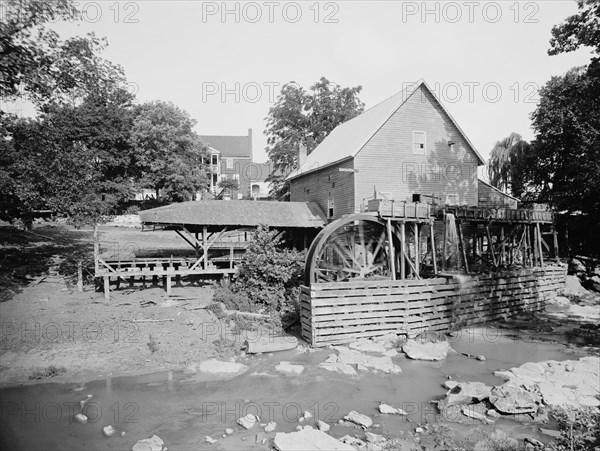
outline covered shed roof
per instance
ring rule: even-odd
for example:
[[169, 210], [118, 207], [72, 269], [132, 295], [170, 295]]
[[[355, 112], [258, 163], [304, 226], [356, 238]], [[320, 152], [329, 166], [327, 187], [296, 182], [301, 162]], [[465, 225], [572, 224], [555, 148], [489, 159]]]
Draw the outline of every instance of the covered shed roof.
[[262, 224], [275, 228], [322, 228], [325, 224], [324, 217], [317, 204], [310, 202], [247, 201], [241, 200], [223, 201], [217, 200], [206, 200], [178, 203], [138, 212], [142, 223], [152, 225], [163, 225], [212, 226], [255, 227]]
[[335, 128], [308, 156], [303, 165], [290, 173], [286, 179], [290, 180], [299, 177], [346, 159], [355, 157], [358, 153], [403, 104], [423, 86], [432, 96], [456, 128], [478, 159], [481, 166], [485, 163], [482, 157], [457, 123], [428, 86], [424, 80], [420, 80], [394, 95]]

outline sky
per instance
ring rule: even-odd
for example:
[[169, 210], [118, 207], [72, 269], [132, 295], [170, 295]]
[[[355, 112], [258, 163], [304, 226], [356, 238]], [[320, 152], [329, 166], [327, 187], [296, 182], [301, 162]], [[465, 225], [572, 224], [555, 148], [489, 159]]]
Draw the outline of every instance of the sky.
[[83, 19], [78, 22], [53, 24], [63, 37], [93, 32], [107, 38], [109, 45], [103, 56], [124, 68], [130, 90], [136, 94], [138, 101], [163, 100], [173, 102], [197, 120], [196, 131], [202, 135], [244, 135], [252, 128], [255, 162], [266, 161], [265, 118], [283, 84], [293, 81], [307, 88], [323, 76], [343, 87], [363, 86], [360, 97], [368, 109], [421, 78], [426, 81], [478, 150], [486, 159], [496, 142], [515, 131], [528, 140], [533, 137], [529, 116], [536, 106], [538, 89], [554, 75], [561, 75], [572, 67], [587, 64], [591, 54], [587, 49], [555, 56], [547, 56], [552, 27], [578, 11], [575, 1], [427, 1], [288, 1], [240, 2], [166, 1], [107, 1], [78, 1]]

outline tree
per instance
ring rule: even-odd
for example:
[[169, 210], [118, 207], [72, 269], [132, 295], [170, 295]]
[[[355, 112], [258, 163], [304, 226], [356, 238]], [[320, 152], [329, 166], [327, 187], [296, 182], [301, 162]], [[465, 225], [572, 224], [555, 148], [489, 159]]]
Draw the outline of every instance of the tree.
[[234, 179], [222, 179], [222, 180], [218, 182], [218, 187], [222, 189], [223, 190], [227, 190], [229, 191], [231, 196], [233, 195], [233, 191], [241, 189], [238, 181]]
[[114, 213], [115, 209], [131, 197], [132, 187], [130, 180], [136, 176], [135, 159], [128, 139], [131, 126], [131, 95], [123, 91], [113, 98], [88, 98], [80, 106], [60, 105], [49, 106], [46, 112], [34, 119], [21, 119], [6, 114], [1, 122], [3, 126], [2, 157], [0, 161], [0, 187], [3, 193], [0, 203], [0, 215], [7, 220], [18, 218], [30, 219], [34, 210], [49, 209], [67, 215], [75, 223], [98, 219], [102, 215]]
[[159, 101], [154, 101], [137, 106], [134, 110], [134, 116], [130, 140], [134, 149], [136, 160], [140, 173], [139, 186], [155, 189], [157, 199], [161, 198], [161, 191], [164, 199], [176, 202], [180, 201], [191, 200], [196, 192], [207, 187], [207, 178], [203, 159], [206, 155], [207, 148], [193, 129], [196, 121], [190, 118], [189, 114], [171, 103]]
[[3, 4], [3, 20], [0, 24], [0, 98], [5, 101], [13, 101], [24, 95], [41, 109], [52, 103], [67, 104], [81, 103], [85, 97], [92, 95], [99, 97], [124, 87], [126, 82], [122, 69], [99, 56], [100, 52], [106, 47], [106, 40], [98, 38], [92, 33], [83, 38], [78, 36], [62, 41], [56, 32], [45, 27], [46, 22], [61, 20], [78, 20], [79, 14], [72, 0], [6, 0]]
[[[563, 24], [554, 26], [552, 30], [552, 38], [550, 42], [551, 47], [548, 52], [551, 55], [574, 51], [583, 46], [592, 47], [594, 53], [600, 55], [600, 0], [578, 0], [578, 14], [568, 17]], [[592, 60], [597, 62], [598, 58], [596, 57]]]
[[530, 150], [529, 144], [518, 134], [513, 132], [509, 137], [497, 142], [491, 152], [488, 164], [488, 174], [491, 184], [495, 187], [505, 192], [509, 192], [515, 197], [521, 197], [525, 189], [523, 177], [524, 163]]
[[540, 102], [532, 116], [533, 127], [536, 134], [535, 140], [532, 144], [532, 156], [536, 164], [529, 164], [526, 176], [529, 182], [535, 189], [540, 200], [552, 203], [561, 210], [600, 214], [600, 68], [596, 65], [586, 68], [574, 68], [563, 76], [552, 77], [540, 91]]
[[318, 82], [311, 86], [309, 93], [292, 81], [283, 86], [275, 104], [269, 111], [265, 133], [267, 137], [267, 153], [273, 165], [273, 174], [266, 180], [272, 182], [271, 195], [280, 200], [289, 200], [289, 184], [285, 182], [285, 178], [297, 164], [297, 156], [300, 145], [306, 146], [308, 154], [335, 128], [342, 123], [360, 114], [364, 109], [364, 105], [357, 97], [363, 87], [344, 88], [322, 77]]

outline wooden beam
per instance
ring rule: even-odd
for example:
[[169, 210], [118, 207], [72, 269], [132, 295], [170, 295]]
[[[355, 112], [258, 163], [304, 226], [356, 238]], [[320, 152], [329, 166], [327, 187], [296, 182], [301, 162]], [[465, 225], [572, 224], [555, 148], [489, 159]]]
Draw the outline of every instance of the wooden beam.
[[405, 261], [406, 249], [405, 236], [406, 238], [405, 224], [403, 220], [400, 224], [401, 249], [400, 270], [400, 275], [401, 279], [405, 279], [406, 275], [406, 268]]
[[436, 251], [435, 244], [434, 229], [434, 225], [433, 221], [431, 222], [430, 223], [431, 244], [432, 252], [432, 258], [434, 274], [437, 274], [437, 266]]
[[443, 238], [442, 259], [442, 271], [445, 271], [447, 262], [446, 263], [447, 257], [447, 232], [448, 234], [447, 225], [447, 218], [445, 213], [444, 215], [444, 222], [443, 220], [444, 226]]
[[464, 243], [464, 239], [461, 224], [458, 220], [456, 224], [458, 234], [459, 242], [461, 249], [465, 271], [468, 275], [469, 273], [469, 268], [467, 258], [466, 251]]
[[559, 249], [558, 238], [556, 228], [553, 224], [552, 230], [554, 249], [554, 256], [557, 264], [558, 262], [559, 264]]
[[538, 222], [536, 223], [537, 239], [538, 245], [539, 259], [539, 263], [540, 267], [544, 267], [543, 250], [542, 244], [543, 240], [541, 233], [540, 227], [540, 223]]
[[99, 247], [99, 245], [98, 228], [96, 223], [94, 226], [94, 255], [95, 273], [97, 274], [99, 270], [99, 264], [98, 260], [100, 252]]
[[500, 260], [502, 265], [506, 265], [506, 251], [505, 238], [505, 234], [504, 225], [501, 225], [500, 231], [501, 251], [501, 256]]
[[389, 217], [387, 221], [388, 245], [389, 243], [389, 257], [392, 280], [396, 280], [395, 258], [395, 252], [393, 240], [392, 227], [391, 220]]
[[415, 247], [415, 270], [417, 275], [420, 275], [420, 224], [416, 223], [414, 225]]
[[486, 223], [485, 227], [488, 244], [488, 251], [491, 255], [492, 259], [492, 263], [495, 268], [499, 267], [497, 261], [496, 256], [494, 251], [493, 244], [491, 234], [489, 228], [489, 227]]
[[204, 254], [203, 255], [203, 262], [204, 264], [203, 269], [207, 270], [208, 264], [208, 253], [207, 242], [208, 238], [207, 237], [208, 233], [208, 229], [206, 225], [204, 226], [203, 227], [203, 240], [202, 238]]

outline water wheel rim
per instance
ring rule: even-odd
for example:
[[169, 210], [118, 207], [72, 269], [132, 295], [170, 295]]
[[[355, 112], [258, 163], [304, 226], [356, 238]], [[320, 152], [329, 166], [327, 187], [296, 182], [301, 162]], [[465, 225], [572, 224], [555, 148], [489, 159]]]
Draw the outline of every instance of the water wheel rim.
[[[322, 281], [332, 281], [342, 279], [376, 277], [387, 278], [391, 277], [387, 252], [387, 244], [386, 223], [378, 217], [362, 214], [358, 214], [336, 220], [327, 225], [316, 237], [309, 249], [305, 266], [305, 285]], [[352, 224], [357, 225], [358, 237], [352, 235], [351, 252], [341, 246], [336, 246], [336, 240], [331, 238], [337, 233], [343, 234], [345, 228]], [[336, 266], [328, 264], [323, 257], [324, 252], [331, 248], [331, 253], [337, 253], [339, 260], [344, 264]], [[378, 230], [376, 239], [365, 237], [365, 224]], [[362, 251], [358, 257], [356, 254], [356, 237]], [[332, 278], [329, 274], [337, 272], [337, 276]], [[373, 249], [369, 254], [368, 249]]]

